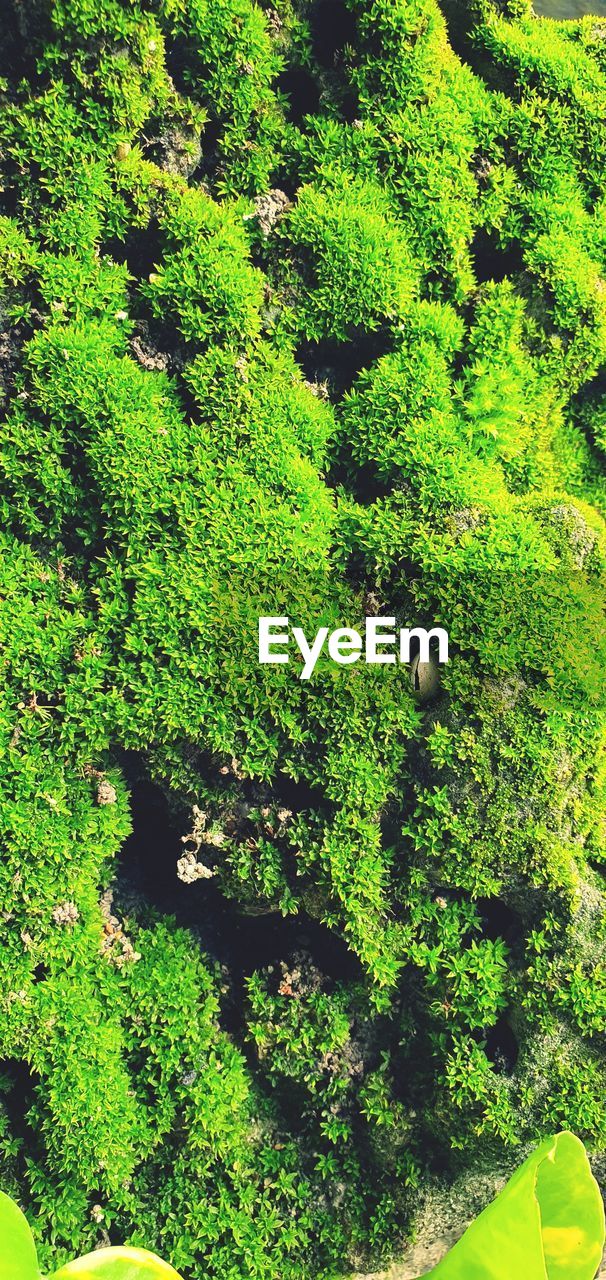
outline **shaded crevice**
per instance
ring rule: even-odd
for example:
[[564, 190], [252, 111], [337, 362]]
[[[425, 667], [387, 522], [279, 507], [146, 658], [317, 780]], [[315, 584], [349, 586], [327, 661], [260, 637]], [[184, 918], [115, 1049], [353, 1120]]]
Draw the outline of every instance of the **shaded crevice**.
[[326, 800], [318, 787], [312, 785], [302, 778], [294, 779], [280, 772], [276, 777], [268, 797], [292, 809], [294, 813], [310, 810], [316, 812], [326, 812], [327, 806]]
[[474, 237], [471, 247], [471, 251], [476, 279], [481, 284], [489, 281], [498, 282], [510, 277], [521, 274], [524, 270], [524, 264], [521, 246], [516, 244], [504, 249], [497, 244], [496, 239], [483, 229], [479, 229]]
[[178, 93], [183, 96], [199, 96], [192, 93], [196, 78], [190, 68], [197, 65], [199, 60], [197, 51], [191, 41], [182, 36], [177, 36], [171, 39], [167, 38], [165, 44], [165, 56], [166, 68]]
[[524, 930], [522, 921], [518, 913], [506, 904], [502, 899], [496, 898], [477, 899], [476, 906], [481, 918], [481, 928], [483, 937], [493, 941], [502, 938], [509, 946], [513, 945], [524, 939]]
[[202, 156], [198, 165], [194, 167], [190, 175], [189, 181], [192, 186], [209, 181], [212, 177], [219, 162], [219, 146], [223, 131], [223, 125], [217, 120], [209, 119], [205, 125], [201, 137]]
[[357, 39], [357, 25], [354, 15], [343, 0], [319, 0], [312, 10], [310, 21], [312, 33], [312, 44], [314, 55], [319, 65], [328, 69], [334, 68], [346, 46], [355, 46]]
[[485, 1051], [495, 1070], [499, 1074], [511, 1074], [515, 1068], [519, 1054], [519, 1047], [517, 1039], [511, 1027], [505, 1018], [501, 1018], [490, 1030], [486, 1036]]
[[8, 410], [11, 398], [15, 390], [15, 375], [18, 371], [23, 349], [27, 339], [23, 326], [13, 324], [6, 313], [4, 307], [0, 306], [0, 408]]
[[601, 435], [606, 419], [606, 372], [601, 371], [598, 375], [580, 388], [570, 400], [567, 411], [571, 427], [581, 433], [589, 451], [590, 463], [595, 469], [596, 479], [600, 482], [604, 459], [604, 446], [596, 433], [596, 421], [599, 426]]
[[[115, 888], [115, 899], [119, 909], [150, 923], [156, 913], [174, 917], [179, 925], [190, 929], [198, 939], [203, 950], [226, 969], [231, 979], [240, 984], [253, 972], [302, 952], [309, 954], [323, 974], [333, 980], [359, 978], [362, 974], [361, 964], [340, 937], [302, 911], [295, 916], [286, 917], [271, 911], [261, 915], [246, 914], [231, 900], [226, 898], [212, 879], [184, 885], [177, 876], [177, 862], [183, 853], [182, 836], [188, 828], [189, 818], [185, 810], [181, 818], [171, 807], [161, 787], [143, 776], [131, 781], [131, 807], [133, 830], [122, 849]], [[293, 784], [292, 801], [301, 796], [300, 784]]]
[[34, 45], [51, 36], [51, 30], [43, 7], [39, 0], [29, 0], [26, 4], [17, 0], [0, 0], [0, 26], [2, 33], [0, 44], [0, 74], [14, 84], [25, 78], [35, 80], [36, 59]]
[[13, 1058], [0, 1061], [1, 1090], [0, 1094], [12, 1132], [18, 1139], [26, 1139], [31, 1153], [33, 1137], [28, 1116], [35, 1099], [36, 1090], [39, 1083], [39, 1077], [32, 1072], [26, 1062]]
[[102, 248], [116, 263], [126, 266], [131, 276], [138, 280], [146, 280], [161, 261], [165, 250], [165, 241], [157, 219], [152, 219], [145, 227], [131, 230], [126, 240], [113, 239], [106, 242]]
[[[389, 497], [394, 492], [394, 483], [380, 475], [374, 463], [360, 463], [354, 467], [347, 455], [347, 445], [344, 444], [327, 477], [329, 486], [334, 489], [342, 488], [360, 505], [366, 507]], [[367, 558], [363, 550], [351, 549], [348, 564], [348, 576], [353, 583], [364, 584], [368, 578]]]
[[343, 96], [340, 103], [340, 113], [345, 123], [352, 124], [357, 120], [360, 114], [360, 106], [358, 96], [352, 90], [348, 90]]
[[351, 388], [358, 374], [390, 351], [393, 345], [393, 334], [387, 326], [372, 332], [359, 330], [352, 333], [348, 341], [343, 342], [328, 338], [317, 341], [305, 341], [300, 345], [295, 354], [307, 380], [317, 384], [326, 384], [332, 398], [338, 399]]
[[320, 102], [320, 88], [310, 72], [303, 67], [293, 66], [284, 70], [277, 79], [277, 90], [288, 98], [287, 119], [294, 124], [299, 124], [309, 115], [314, 114], [318, 111]]

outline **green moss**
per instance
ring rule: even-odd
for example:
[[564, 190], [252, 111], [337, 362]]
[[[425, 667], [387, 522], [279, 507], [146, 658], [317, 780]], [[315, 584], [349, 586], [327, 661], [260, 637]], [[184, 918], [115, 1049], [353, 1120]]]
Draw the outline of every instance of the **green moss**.
[[[596, 18], [563, 26], [534, 19], [527, 1], [354, 0], [331, 50], [315, 6], [261, 8], [248, 1], [41, 3], [13, 8], [1, 59], [0, 360], [0, 484], [2, 940], [0, 955], [0, 1140], [5, 1182], [35, 1223], [45, 1269], [114, 1237], [161, 1252], [191, 1280], [315, 1280], [388, 1258], [409, 1230], [428, 1170], [500, 1169], [513, 1146], [566, 1126], [603, 1148], [606, 802], [603, 605], [606, 303], [605, 52]], [[454, 656], [433, 701], [415, 700], [407, 669], [319, 665], [309, 683], [256, 661], [257, 616], [285, 613], [312, 630], [377, 613], [447, 626]], [[137, 797], [150, 778], [166, 799], [168, 819], [156, 829]], [[198, 886], [178, 883], [177, 860], [203, 867]]]
[[311, 274], [299, 303], [305, 336], [316, 339], [327, 336], [342, 340], [356, 327], [371, 332], [385, 321], [397, 322], [405, 316], [414, 295], [416, 280], [415, 265], [405, 239], [392, 214], [384, 193], [379, 187], [354, 181], [346, 174], [332, 173], [325, 176], [326, 188], [318, 190], [306, 185], [299, 190], [296, 206], [287, 219], [287, 237], [301, 251], [303, 276]]

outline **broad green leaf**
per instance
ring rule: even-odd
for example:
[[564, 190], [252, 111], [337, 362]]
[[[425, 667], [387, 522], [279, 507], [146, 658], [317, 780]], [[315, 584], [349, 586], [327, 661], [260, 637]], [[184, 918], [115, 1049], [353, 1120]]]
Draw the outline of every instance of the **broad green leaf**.
[[563, 1133], [545, 1141], [514, 1175], [501, 1193], [474, 1222], [442, 1262], [428, 1274], [434, 1280], [510, 1280], [514, 1276], [527, 1280], [594, 1280], [602, 1255], [605, 1233], [603, 1203], [582, 1143], [571, 1133]]
[[48, 1280], [182, 1280], [172, 1267], [153, 1254], [144, 1250], [126, 1246], [102, 1249], [66, 1264]]
[[0, 1193], [0, 1280], [39, 1280], [39, 1272], [36, 1249], [29, 1224], [18, 1206], [6, 1194]]

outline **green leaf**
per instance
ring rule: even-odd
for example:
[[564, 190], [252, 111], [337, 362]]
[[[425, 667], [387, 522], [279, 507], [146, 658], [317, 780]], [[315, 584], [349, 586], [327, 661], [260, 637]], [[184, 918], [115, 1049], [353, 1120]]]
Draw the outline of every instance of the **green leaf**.
[[523, 1276], [525, 1280], [594, 1280], [602, 1255], [605, 1233], [603, 1204], [599, 1189], [592, 1175], [583, 1144], [573, 1134], [565, 1132], [547, 1139], [513, 1176], [501, 1193], [474, 1222], [442, 1262], [428, 1274], [435, 1280], [511, 1280], [512, 1276]]
[[82, 1257], [67, 1264], [51, 1276], [48, 1280], [182, 1280], [172, 1267], [153, 1254], [144, 1250], [126, 1246], [103, 1249]]
[[29, 1224], [18, 1206], [5, 1193], [0, 1193], [0, 1280], [38, 1280], [40, 1276], [35, 1245]]

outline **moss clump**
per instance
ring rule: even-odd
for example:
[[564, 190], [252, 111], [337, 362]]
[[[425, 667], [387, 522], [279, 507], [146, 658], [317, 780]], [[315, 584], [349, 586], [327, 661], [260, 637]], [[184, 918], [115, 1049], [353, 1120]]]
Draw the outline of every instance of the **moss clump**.
[[[514, 1146], [570, 1126], [597, 1150], [604, 1147], [606, 773], [604, 767], [604, 489], [606, 321], [606, 45], [598, 19], [563, 25], [536, 20], [525, 3], [356, 0], [326, 5], [40, 0], [8, 7], [8, 34], [0, 56], [0, 391], [5, 416], [0, 439], [2, 650], [0, 1137], [5, 1182], [36, 1224], [44, 1268], [114, 1238], [158, 1251], [190, 1278], [312, 1279], [388, 1256], [406, 1236], [426, 1175], [508, 1166]], [[319, 626], [378, 612], [448, 626], [454, 659], [432, 699], [416, 701], [407, 670], [318, 667], [308, 684], [256, 661], [256, 618], [283, 612]], [[138, 798], [153, 784], [164, 795], [171, 820], [155, 833]]]

